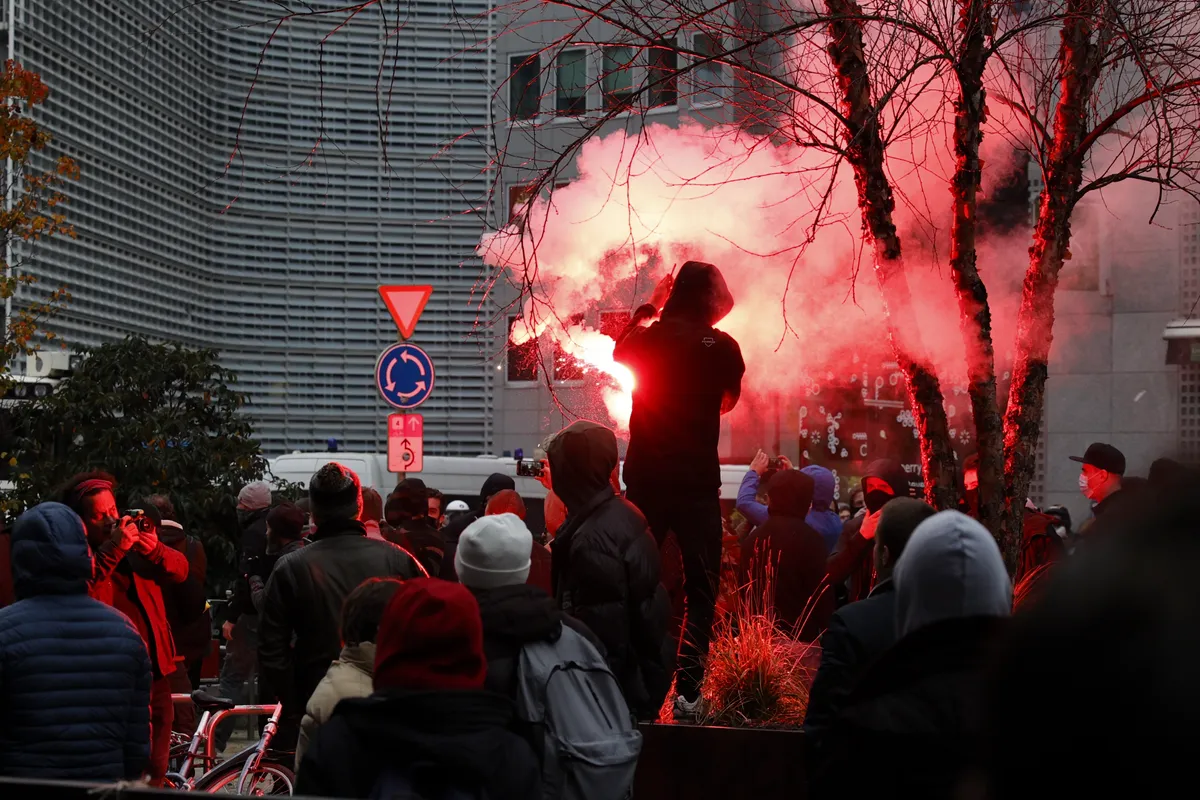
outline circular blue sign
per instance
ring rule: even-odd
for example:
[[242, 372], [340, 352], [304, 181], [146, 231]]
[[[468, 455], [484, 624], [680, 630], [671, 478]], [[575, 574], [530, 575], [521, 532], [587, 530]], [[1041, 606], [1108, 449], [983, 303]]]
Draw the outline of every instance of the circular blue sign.
[[422, 404], [429, 396], [433, 388], [435, 379], [433, 363], [427, 353], [419, 347], [409, 344], [397, 344], [385, 350], [379, 357], [376, 367], [377, 388], [384, 400], [397, 409], [412, 409]]

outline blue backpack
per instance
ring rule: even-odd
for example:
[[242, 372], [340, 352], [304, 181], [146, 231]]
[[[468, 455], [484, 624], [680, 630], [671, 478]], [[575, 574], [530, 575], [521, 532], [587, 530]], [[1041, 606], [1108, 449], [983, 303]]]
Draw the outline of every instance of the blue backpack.
[[604, 658], [588, 640], [565, 625], [560, 636], [555, 642], [538, 642], [524, 645], [518, 660], [516, 708], [517, 718], [532, 728], [543, 740], [533, 745], [542, 752], [542, 800], [622, 800], [630, 796], [643, 738], [634, 724], [619, 684]]

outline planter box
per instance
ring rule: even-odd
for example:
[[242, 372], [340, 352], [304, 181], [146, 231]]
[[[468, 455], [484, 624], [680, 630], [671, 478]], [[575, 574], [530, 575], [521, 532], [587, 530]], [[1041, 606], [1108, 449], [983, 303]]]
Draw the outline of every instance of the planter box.
[[805, 762], [805, 737], [802, 731], [711, 727], [688, 725], [645, 724], [640, 726], [644, 741], [635, 779], [634, 800], [805, 800], [808, 790]]

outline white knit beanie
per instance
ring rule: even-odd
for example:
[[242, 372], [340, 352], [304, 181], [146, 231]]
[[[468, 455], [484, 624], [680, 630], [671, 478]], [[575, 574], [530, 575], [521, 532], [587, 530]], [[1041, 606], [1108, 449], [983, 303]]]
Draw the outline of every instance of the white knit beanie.
[[460, 582], [469, 587], [485, 589], [524, 584], [530, 572], [533, 537], [522, 520], [514, 514], [505, 513], [482, 517], [469, 525], [460, 536], [455, 557], [455, 568]]

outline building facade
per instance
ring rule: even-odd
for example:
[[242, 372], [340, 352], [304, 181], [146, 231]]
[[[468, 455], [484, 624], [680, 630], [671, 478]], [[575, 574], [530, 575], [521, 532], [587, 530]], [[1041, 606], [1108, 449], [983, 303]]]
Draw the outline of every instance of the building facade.
[[[1200, 456], [1200, 343], [1196, 349], [1196, 365], [1172, 363], [1164, 337], [1168, 323], [1194, 313], [1200, 289], [1200, 214], [1191, 202], [1180, 199], [1167, 205], [1150, 225], [1142, 212], [1149, 207], [1127, 202], [1120, 212], [1097, 201], [1080, 208], [1075, 223], [1074, 259], [1066, 266], [1056, 300], [1056, 333], [1032, 500], [1044, 506], [1065, 504], [1078, 522], [1090, 513], [1077, 485], [1079, 465], [1068, 457], [1082, 454], [1091, 441], [1109, 441], [1126, 452], [1129, 475], [1145, 475], [1153, 459], [1163, 456]], [[624, 47], [621, 32], [592, 23], [580, 29], [548, 3], [540, 12], [523, 7], [517, 25], [497, 39], [497, 99], [494, 114], [500, 170], [493, 204], [494, 224], [501, 225], [520, 212], [528, 187], [544, 169], [555, 169], [554, 186], [574, 177], [572, 148], [590, 117], [621, 102], [621, 91], [643, 86], [658, 65], [673, 70], [683, 59], [729, 48], [705, 33], [683, 31], [663, 48]], [[496, 361], [496, 449], [531, 453], [547, 436], [578, 416], [605, 417], [594, 380], [581, 377], [555, 345], [535, 342], [511, 349]], [[598, 128], [599, 135], [621, 129], [636, 134], [644, 125], [735, 122], [752, 128], [755, 121], [737, 117], [751, 104], [731, 95], [745, 88], [710, 64], [672, 86], [672, 94], [647, 102]], [[720, 456], [745, 464], [759, 447], [797, 459], [812, 440], [807, 398], [787, 397], [748, 398], [724, 424]], [[584, 320], [600, 330], [616, 330], [631, 312], [630, 304], [615, 302]], [[899, 395], [882, 399], [866, 415], [904, 417], [904, 399]], [[502, 305], [520, 294], [512, 283], [496, 294]], [[493, 353], [504, 352], [504, 327], [497, 325]], [[683, 45], [691, 55], [666, 53], [672, 43]], [[1035, 199], [1040, 188], [1031, 170], [1029, 196]], [[509, 305], [506, 323], [513, 324], [521, 308]], [[778, 64], [778, 49], [762, 56], [768, 65]], [[569, 34], [587, 45], [564, 44]], [[498, 31], [513, 21], [500, 17]], [[999, 356], [1007, 343], [997, 342]]]
[[423, 411], [430, 453], [475, 455], [489, 448], [493, 376], [475, 332], [481, 312], [474, 291], [481, 270], [472, 253], [484, 225], [488, 181], [489, 65], [484, 0], [421, 2], [402, 26], [377, 5], [346, 21], [342, 3], [320, 0], [287, 14], [273, 1], [182, 4], [168, 0], [15, 0], [12, 56], [42, 75], [52, 92], [39, 120], [55, 135], [54, 149], [79, 161], [83, 179], [69, 190], [68, 215], [79, 236], [39, 245], [28, 268], [47, 285], [67, 284], [74, 298], [53, 327], [71, 345], [91, 345], [133, 333], [218, 349], [224, 364], [236, 372], [265, 452], [322, 449], [331, 436], [346, 450], [383, 450], [388, 409], [374, 387], [375, 358], [398, 334], [376, 290], [380, 284], [430, 284], [435, 288], [413, 340], [429, 351], [438, 369], [437, 387]]

